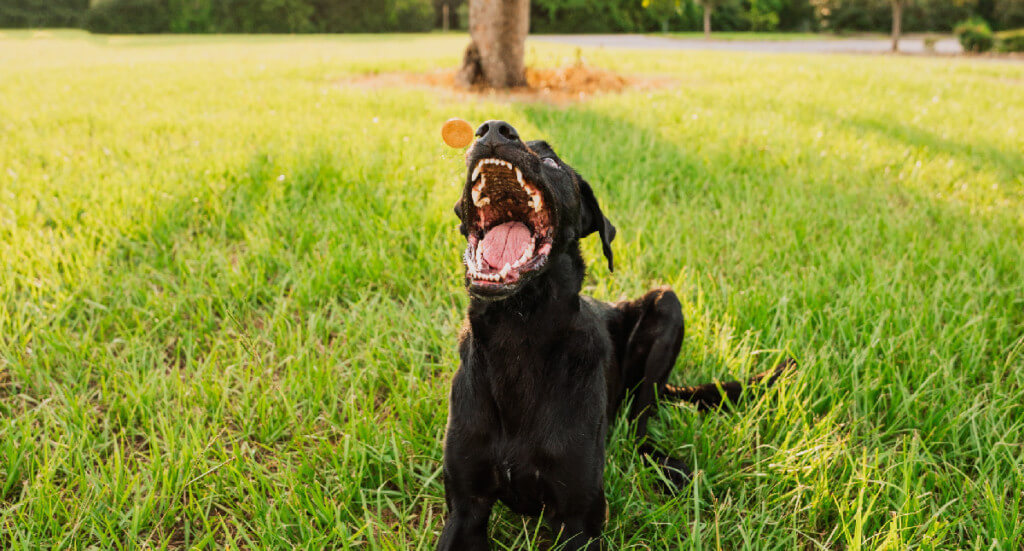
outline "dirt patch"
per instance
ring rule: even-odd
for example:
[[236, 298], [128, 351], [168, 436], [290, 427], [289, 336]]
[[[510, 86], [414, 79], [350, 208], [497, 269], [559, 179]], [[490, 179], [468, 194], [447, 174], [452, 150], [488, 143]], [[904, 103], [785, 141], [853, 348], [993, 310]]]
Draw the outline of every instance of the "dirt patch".
[[560, 104], [582, 101], [598, 95], [619, 93], [629, 90], [648, 90], [666, 87], [675, 83], [671, 78], [633, 75], [623, 75], [603, 69], [579, 63], [559, 68], [526, 68], [527, 86], [501, 91], [483, 87], [462, 88], [456, 84], [456, 69], [440, 70], [427, 73], [385, 73], [360, 76], [343, 80], [340, 84], [347, 87], [408, 87], [432, 90], [462, 98], [472, 96], [523, 101], [541, 101]]

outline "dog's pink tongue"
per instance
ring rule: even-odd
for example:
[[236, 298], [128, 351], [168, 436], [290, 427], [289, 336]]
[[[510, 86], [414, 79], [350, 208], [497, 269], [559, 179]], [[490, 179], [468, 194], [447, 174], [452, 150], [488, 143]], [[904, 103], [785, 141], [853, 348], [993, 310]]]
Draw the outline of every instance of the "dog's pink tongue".
[[479, 245], [484, 259], [492, 268], [500, 270], [506, 264], [512, 264], [522, 256], [531, 240], [530, 230], [523, 224], [519, 222], [508, 222], [495, 227], [488, 231]]

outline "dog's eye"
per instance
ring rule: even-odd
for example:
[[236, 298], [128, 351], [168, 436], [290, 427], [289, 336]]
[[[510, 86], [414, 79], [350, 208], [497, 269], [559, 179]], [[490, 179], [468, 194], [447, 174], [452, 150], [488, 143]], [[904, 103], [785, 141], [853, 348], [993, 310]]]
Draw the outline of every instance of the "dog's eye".
[[553, 168], [559, 168], [559, 166], [557, 162], [552, 158], [544, 158], [543, 160], [544, 164], [545, 164]]

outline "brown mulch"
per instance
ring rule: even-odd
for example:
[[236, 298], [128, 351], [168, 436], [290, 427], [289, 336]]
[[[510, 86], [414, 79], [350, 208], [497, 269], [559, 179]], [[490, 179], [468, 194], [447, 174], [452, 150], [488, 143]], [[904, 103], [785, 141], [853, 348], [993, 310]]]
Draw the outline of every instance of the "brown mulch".
[[663, 77], [625, 75], [579, 63], [557, 68], [526, 68], [527, 86], [505, 90], [496, 90], [484, 87], [463, 88], [456, 84], [456, 69], [440, 70], [427, 73], [384, 73], [360, 76], [343, 80], [340, 85], [375, 88], [380, 87], [404, 87], [425, 88], [461, 97], [470, 96], [480, 96], [496, 99], [508, 99], [524, 101], [543, 101], [560, 104], [585, 100], [598, 95], [618, 93], [629, 90], [647, 90], [665, 87], [672, 84], [673, 80]]

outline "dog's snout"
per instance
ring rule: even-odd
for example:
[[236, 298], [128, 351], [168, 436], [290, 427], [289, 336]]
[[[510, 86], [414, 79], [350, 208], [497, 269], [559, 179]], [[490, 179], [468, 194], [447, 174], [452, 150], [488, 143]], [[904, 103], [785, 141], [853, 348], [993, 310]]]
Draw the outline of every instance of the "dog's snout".
[[515, 128], [505, 121], [493, 120], [483, 123], [477, 130], [478, 143], [482, 145], [497, 146], [512, 143], [520, 140], [519, 135]]

